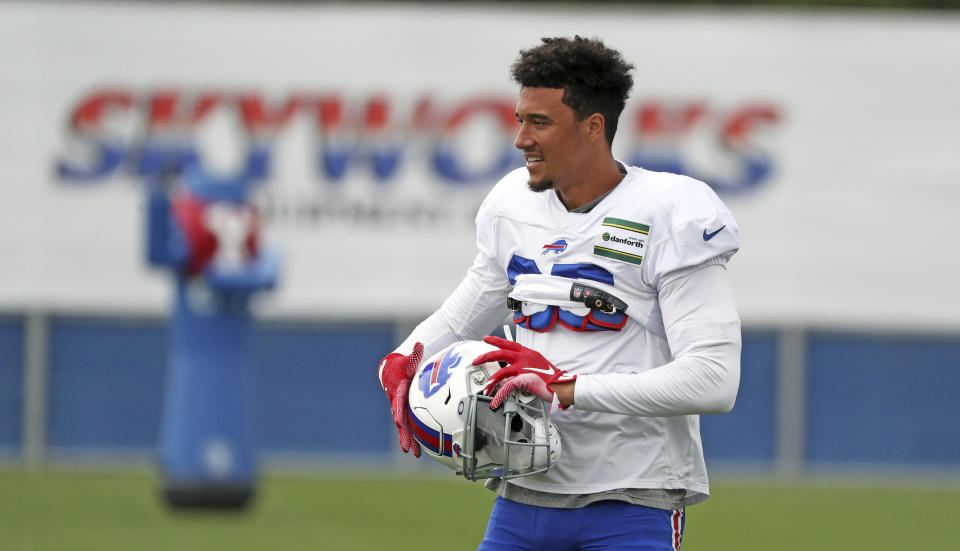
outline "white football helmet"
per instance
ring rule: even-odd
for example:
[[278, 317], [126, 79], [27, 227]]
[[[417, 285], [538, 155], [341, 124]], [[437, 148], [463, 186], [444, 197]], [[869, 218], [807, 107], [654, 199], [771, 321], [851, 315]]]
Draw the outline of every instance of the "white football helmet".
[[454, 344], [423, 361], [418, 368], [410, 389], [408, 403], [412, 433], [426, 454], [470, 480], [497, 477], [507, 479], [545, 472], [557, 463], [561, 450], [560, 434], [549, 418], [549, 405], [535, 396], [513, 392], [496, 411], [489, 408], [491, 398], [482, 394], [489, 377], [501, 367], [497, 362], [489, 362], [476, 366], [471, 365], [475, 358], [498, 348], [481, 341], [463, 341]]

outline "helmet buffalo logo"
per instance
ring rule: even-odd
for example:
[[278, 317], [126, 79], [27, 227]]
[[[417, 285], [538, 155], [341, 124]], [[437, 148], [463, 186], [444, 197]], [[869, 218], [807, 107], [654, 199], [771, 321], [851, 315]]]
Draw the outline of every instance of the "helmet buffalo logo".
[[542, 249], [542, 255], [546, 255], [548, 252], [552, 252], [557, 256], [566, 250], [568, 244], [565, 240], [561, 239], [551, 243], [545, 244]]
[[430, 397], [445, 385], [450, 376], [450, 372], [457, 367], [460, 363], [462, 356], [458, 351], [456, 346], [453, 346], [438, 360], [426, 366], [421, 373], [418, 381], [419, 389], [423, 392], [426, 397]]

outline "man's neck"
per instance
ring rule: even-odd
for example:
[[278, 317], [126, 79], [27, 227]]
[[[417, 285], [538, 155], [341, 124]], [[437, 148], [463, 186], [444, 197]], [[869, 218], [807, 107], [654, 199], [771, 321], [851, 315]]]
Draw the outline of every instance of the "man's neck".
[[608, 193], [618, 185], [625, 175], [620, 166], [611, 156], [608, 163], [604, 163], [597, 171], [587, 171], [591, 176], [576, 184], [572, 185], [565, 189], [556, 191], [558, 197], [568, 211], [577, 209]]

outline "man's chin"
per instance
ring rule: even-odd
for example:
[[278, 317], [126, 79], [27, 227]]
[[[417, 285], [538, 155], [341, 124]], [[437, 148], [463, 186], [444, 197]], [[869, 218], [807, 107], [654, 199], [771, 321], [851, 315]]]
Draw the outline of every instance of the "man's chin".
[[549, 190], [554, 188], [554, 182], [551, 180], [542, 180], [536, 182], [532, 180], [528, 180], [528, 186], [531, 191], [539, 193]]

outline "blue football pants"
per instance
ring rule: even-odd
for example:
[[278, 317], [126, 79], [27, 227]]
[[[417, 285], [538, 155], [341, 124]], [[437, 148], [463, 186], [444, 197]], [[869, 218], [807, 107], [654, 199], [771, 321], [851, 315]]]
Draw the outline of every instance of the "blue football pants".
[[491, 513], [484, 538], [477, 551], [591, 551], [606, 550], [643, 551], [675, 551], [679, 549], [685, 520], [683, 510], [663, 510], [617, 501], [600, 501], [578, 509], [559, 509], [526, 505], [510, 501], [498, 496]]

